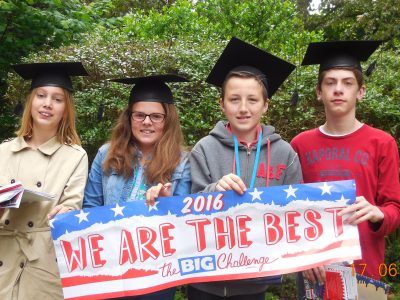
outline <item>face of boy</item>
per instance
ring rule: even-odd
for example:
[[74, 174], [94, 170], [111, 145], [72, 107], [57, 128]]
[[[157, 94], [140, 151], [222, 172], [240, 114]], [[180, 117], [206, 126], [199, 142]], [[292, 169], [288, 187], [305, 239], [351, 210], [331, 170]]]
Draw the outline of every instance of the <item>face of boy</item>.
[[267, 101], [264, 101], [261, 84], [255, 78], [245, 78], [231, 77], [226, 84], [224, 98], [219, 102], [222, 110], [229, 122], [233, 133], [238, 136], [239, 139], [250, 142], [254, 140], [256, 135], [257, 127], [263, 114], [267, 111], [268, 105]]
[[332, 69], [327, 71], [321, 83], [321, 87], [316, 89], [318, 99], [322, 101], [325, 107], [325, 113], [328, 115], [338, 117], [344, 116], [350, 114], [355, 114], [355, 109], [357, 101], [362, 99], [365, 94], [365, 86], [358, 86], [357, 80], [353, 72], [349, 70], [337, 69]]

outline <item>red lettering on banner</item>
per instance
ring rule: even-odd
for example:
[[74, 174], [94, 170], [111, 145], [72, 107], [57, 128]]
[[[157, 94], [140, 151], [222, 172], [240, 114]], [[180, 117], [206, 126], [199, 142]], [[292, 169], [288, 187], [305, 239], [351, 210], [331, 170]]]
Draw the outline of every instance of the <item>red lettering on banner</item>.
[[337, 207], [335, 208], [326, 208], [325, 211], [329, 213], [332, 213], [333, 221], [335, 236], [336, 237], [341, 236], [339, 235], [343, 234], [343, 219], [342, 217], [337, 215], [337, 213], [343, 209], [345, 207]]
[[92, 266], [95, 268], [102, 267], [106, 262], [106, 260], [102, 260], [100, 256], [100, 252], [104, 249], [103, 248], [99, 246], [99, 240], [103, 240], [105, 238], [99, 234], [88, 235], [88, 240], [90, 251], [92, 263]]
[[180, 273], [179, 269], [172, 267], [172, 263], [170, 262], [166, 263], [164, 263], [160, 268], [161, 272], [161, 276], [164, 277], [170, 277], [174, 275], [179, 275]]
[[297, 242], [300, 238], [300, 236], [296, 234], [295, 230], [299, 225], [300, 224], [295, 222], [295, 218], [296, 218], [302, 215], [299, 212], [295, 211], [287, 211], [289, 212], [285, 212], [286, 232], [286, 239], [288, 243], [293, 243]]
[[161, 244], [162, 250], [162, 254], [164, 257], [173, 255], [176, 251], [177, 250], [171, 247], [171, 242], [174, 238], [170, 236], [169, 230], [176, 228], [173, 224], [169, 223], [162, 223], [164, 224], [160, 224], [159, 228], [160, 234]]
[[186, 224], [194, 226], [195, 228], [196, 237], [197, 249], [199, 252], [203, 251], [206, 247], [205, 231], [204, 227], [207, 225], [211, 224], [210, 220], [209, 220], [205, 218], [203, 219], [186, 220]]
[[246, 215], [240, 215], [236, 217], [237, 234], [238, 238], [238, 247], [241, 248], [246, 248], [250, 246], [253, 242], [248, 240], [247, 237], [247, 233], [251, 230], [247, 227], [246, 226], [246, 222], [248, 222], [252, 220], [252, 218]]
[[155, 249], [153, 245], [157, 237], [156, 231], [150, 228], [146, 227], [137, 227], [136, 230], [138, 241], [138, 246], [140, 261], [145, 261], [149, 258], [157, 259], [160, 253]]
[[218, 250], [223, 248], [228, 244], [229, 249], [231, 249], [235, 246], [236, 242], [235, 236], [234, 223], [233, 219], [230, 217], [226, 217], [226, 222], [223, 220], [219, 218], [214, 218], [214, 228], [215, 232], [216, 248]]
[[267, 213], [263, 216], [264, 220], [265, 236], [267, 246], [268, 245], [272, 245], [277, 243], [282, 239], [283, 235], [283, 230], [279, 223], [280, 223], [280, 217], [276, 215], [271, 213]]
[[317, 219], [321, 219], [321, 215], [318, 211], [312, 210], [306, 210], [304, 214], [304, 218], [307, 223], [311, 225], [311, 227], [308, 227], [304, 229], [304, 235], [307, 240], [312, 241], [316, 240], [322, 235], [323, 231], [323, 227], [321, 223], [317, 221]]
[[129, 231], [125, 230], [122, 230], [121, 233], [120, 253], [119, 264], [121, 265], [125, 264], [128, 260], [132, 264], [137, 260], [137, 256], [133, 241], [132, 235]]
[[75, 270], [78, 266], [81, 270], [85, 269], [87, 265], [86, 250], [85, 240], [82, 238], [78, 238], [79, 249], [77, 250], [73, 250], [70, 242], [61, 240], [61, 246], [63, 251], [64, 257], [66, 260], [66, 264], [68, 268], [69, 272], [71, 272]]

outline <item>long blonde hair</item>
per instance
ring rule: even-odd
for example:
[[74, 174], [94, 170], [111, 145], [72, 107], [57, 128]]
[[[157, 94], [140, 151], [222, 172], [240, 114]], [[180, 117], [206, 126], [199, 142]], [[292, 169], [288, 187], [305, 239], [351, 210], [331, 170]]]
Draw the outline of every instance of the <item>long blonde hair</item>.
[[[172, 104], [167, 104], [161, 103], [166, 114], [165, 120], [163, 134], [159, 141], [154, 145], [154, 149], [151, 160], [146, 165], [145, 174], [147, 183], [163, 183], [170, 182], [172, 178], [172, 174], [179, 163], [180, 159], [180, 155], [183, 148], [183, 136], [176, 107]], [[109, 150], [103, 165], [103, 169], [108, 175], [112, 169], [119, 175], [127, 179], [132, 176], [133, 170], [136, 166], [138, 162], [137, 157], [137, 150], [135, 146], [136, 142], [131, 129], [131, 114], [133, 104], [127, 106], [120, 115], [112, 133]]]
[[[62, 88], [64, 94], [65, 100], [65, 108], [63, 117], [59, 124], [56, 135], [60, 143], [69, 145], [73, 144], [77, 145], [81, 145], [81, 142], [77, 133], [75, 123], [75, 111], [74, 100], [72, 94], [66, 89]], [[22, 137], [29, 139], [33, 136], [33, 120], [31, 112], [33, 100], [36, 94], [37, 88], [31, 90], [27, 97], [25, 106], [21, 121], [21, 125], [18, 131], [16, 132], [17, 136]]]

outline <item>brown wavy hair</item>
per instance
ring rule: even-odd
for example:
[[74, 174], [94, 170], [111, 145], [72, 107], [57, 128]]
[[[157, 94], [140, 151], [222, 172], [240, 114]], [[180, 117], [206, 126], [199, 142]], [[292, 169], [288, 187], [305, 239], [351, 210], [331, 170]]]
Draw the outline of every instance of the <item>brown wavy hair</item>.
[[[146, 165], [145, 174], [147, 183], [153, 184], [156, 183], [165, 183], [170, 182], [172, 178], [172, 174], [180, 161], [180, 155], [183, 148], [183, 136], [176, 107], [172, 104], [167, 104], [161, 103], [164, 109], [166, 116], [164, 122], [164, 126], [163, 133], [159, 141], [154, 145], [154, 149], [151, 160]], [[111, 170], [115, 171], [119, 175], [127, 179], [132, 176], [133, 170], [138, 163], [137, 156], [137, 149], [135, 145], [136, 142], [131, 129], [131, 114], [133, 104], [129, 104], [120, 115], [113, 129], [111, 138], [109, 142], [110, 146], [108, 153], [103, 164], [103, 169], [106, 174], [110, 174]]]
[[[63, 117], [59, 124], [56, 135], [58, 139], [61, 144], [66, 144], [71, 145], [73, 144], [81, 146], [81, 142], [77, 133], [75, 123], [75, 110], [74, 99], [72, 95], [67, 89], [61, 88], [63, 90], [65, 102], [65, 108]], [[29, 139], [33, 136], [33, 120], [31, 112], [32, 107], [32, 103], [35, 96], [38, 88], [36, 88], [31, 90], [27, 97], [24, 110], [21, 121], [21, 125], [19, 129], [16, 133], [18, 137], [23, 137]]]

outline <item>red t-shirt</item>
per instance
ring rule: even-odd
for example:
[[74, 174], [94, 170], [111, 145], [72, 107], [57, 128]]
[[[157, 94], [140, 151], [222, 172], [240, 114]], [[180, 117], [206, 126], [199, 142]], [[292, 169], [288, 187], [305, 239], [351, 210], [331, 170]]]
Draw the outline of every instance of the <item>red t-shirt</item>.
[[379, 270], [380, 264], [384, 263], [384, 257], [385, 243], [384, 236], [392, 232], [400, 226], [400, 194], [399, 171], [399, 156], [397, 144], [393, 137], [385, 132], [364, 124], [359, 130], [344, 136], [330, 136], [323, 133], [317, 128], [301, 133], [292, 140], [291, 145], [298, 154], [303, 172], [304, 183], [353, 179], [356, 183], [356, 196], [363, 196], [371, 203], [379, 207], [384, 214], [384, 219], [380, 226], [369, 222], [363, 222], [358, 225], [362, 255], [362, 259], [354, 262], [357, 272], [375, 279], [380, 279]]

